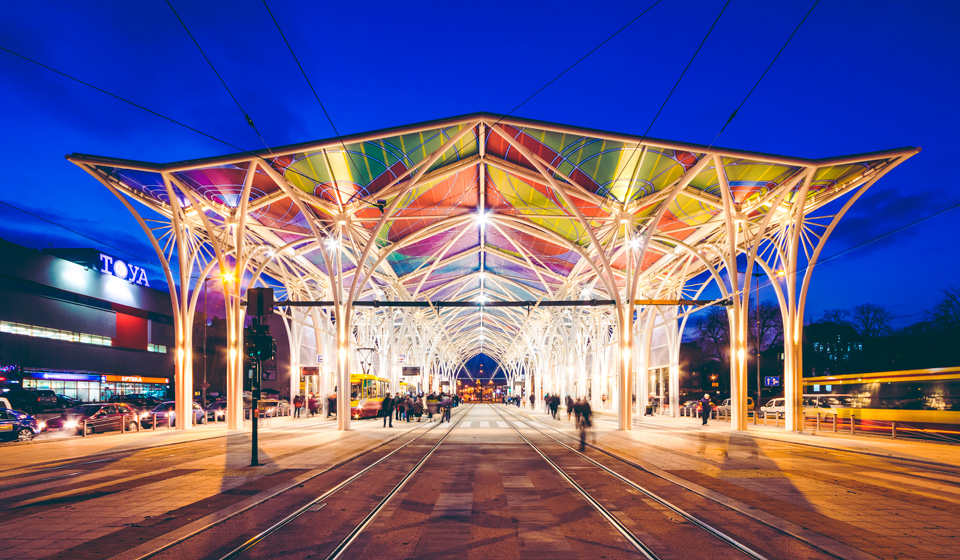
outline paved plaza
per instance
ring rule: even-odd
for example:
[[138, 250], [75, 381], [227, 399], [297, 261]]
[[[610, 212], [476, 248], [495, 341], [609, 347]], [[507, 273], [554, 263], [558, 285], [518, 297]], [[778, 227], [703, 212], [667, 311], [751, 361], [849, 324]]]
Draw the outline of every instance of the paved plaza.
[[[260, 467], [250, 467], [250, 434], [209, 426], [189, 431], [164, 430], [4, 445], [5, 470], [0, 480], [0, 558], [22, 559], [85, 558], [324, 558], [359, 524], [367, 523], [343, 551], [345, 558], [630, 558], [639, 554], [624, 534], [636, 536], [660, 558], [729, 558], [752, 557], [701, 530], [683, 512], [765, 558], [955, 558], [960, 556], [960, 475], [960, 447], [842, 435], [803, 435], [760, 426], [746, 433], [731, 433], [727, 424], [715, 421], [704, 428], [697, 419], [649, 417], [636, 421], [634, 431], [616, 431], [616, 417], [597, 414], [584, 456], [574, 454], [579, 436], [561, 409], [560, 419], [524, 408], [488, 404], [458, 406], [450, 424], [394, 421], [394, 428], [383, 428], [380, 418], [356, 422], [350, 432], [337, 431], [335, 421], [319, 418], [266, 420], [260, 434]], [[280, 523], [275, 532], [236, 556], [227, 556], [250, 538]], [[618, 532], [588, 501], [588, 495], [620, 522], [627, 533]], [[334, 494], [329, 491], [370, 465], [370, 469]], [[379, 502], [399, 484], [401, 488], [372, 515]], [[306, 513], [297, 511], [323, 495]]]

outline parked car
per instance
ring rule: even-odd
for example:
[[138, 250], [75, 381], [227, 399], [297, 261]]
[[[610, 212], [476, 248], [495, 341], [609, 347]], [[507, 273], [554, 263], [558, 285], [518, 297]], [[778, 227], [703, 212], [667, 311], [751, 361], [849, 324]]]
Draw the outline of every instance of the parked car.
[[682, 408], [686, 410], [686, 411], [690, 411], [694, 412], [700, 410], [701, 404], [699, 400], [687, 400], [682, 404]]
[[[175, 408], [175, 401], [166, 401], [154, 407], [152, 410], [140, 413], [140, 417], [141, 425], [145, 428], [152, 428], [155, 420], [157, 426], [168, 426], [172, 427], [176, 425]], [[197, 424], [201, 423], [206, 412], [197, 402], [192, 402], [192, 406], [194, 415], [194, 422]]]
[[8, 409], [0, 409], [0, 439], [9, 440], [30, 441], [36, 434], [40, 433], [40, 428], [36, 418], [22, 411], [6, 408]]
[[766, 414], [774, 414], [779, 418], [785, 416], [786, 407], [785, 404], [785, 398], [774, 398], [767, 402], [766, 405], [762, 406], [760, 410]]
[[66, 395], [60, 394], [56, 394], [57, 398], [57, 408], [64, 409], [71, 408], [83, 404], [81, 400], [76, 398], [70, 397]]
[[116, 395], [110, 398], [108, 402], [123, 402], [129, 404], [143, 412], [152, 409], [162, 402], [160, 399], [149, 395], [139, 394], [128, 394], [124, 395]]
[[209, 420], [220, 421], [225, 418], [227, 406], [227, 402], [218, 400], [210, 403], [205, 409]]
[[66, 410], [59, 416], [46, 421], [43, 428], [44, 431], [74, 431], [78, 434], [82, 434], [85, 427], [87, 434], [123, 429], [134, 432], [137, 428], [138, 412], [125, 403], [90, 403], [77, 406]]
[[[728, 398], [724, 400], [720, 405], [716, 407], [717, 414], [719, 415], [723, 414], [728, 415], [731, 413], [732, 407], [732, 399]], [[747, 397], [747, 411], [753, 411], [755, 405], [754, 401], [751, 397]]]
[[4, 393], [4, 397], [8, 399], [11, 404], [11, 407], [28, 413], [33, 414], [58, 407], [57, 395], [52, 390], [46, 389], [12, 389]]

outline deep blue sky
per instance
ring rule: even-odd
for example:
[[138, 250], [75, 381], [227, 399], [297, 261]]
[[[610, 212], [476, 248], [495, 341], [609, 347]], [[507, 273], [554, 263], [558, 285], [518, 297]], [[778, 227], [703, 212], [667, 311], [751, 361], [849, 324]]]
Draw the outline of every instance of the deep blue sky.
[[[960, 201], [951, 179], [958, 149], [957, 2], [822, 1], [716, 145], [726, 147], [815, 158], [919, 145], [924, 151], [885, 177], [857, 204], [826, 247], [828, 256]], [[323, 3], [271, 0], [270, 5], [341, 133], [346, 134], [478, 111], [507, 112], [642, 10], [638, 2], [552, 2], [547, 10], [525, 2], [449, 3]], [[73, 152], [164, 162], [237, 151], [0, 51], [0, 142], [7, 159], [0, 199], [151, 261], [156, 261], [137, 226], [113, 196], [63, 156]], [[63, 2], [7, 4], [0, 25], [1, 45], [248, 150], [264, 147], [163, 0], [140, 2]], [[563, 77], [516, 111], [518, 116], [641, 135], [724, 2], [665, 0]], [[334, 134], [260, 0], [201, 2], [171, 0], [270, 146], [330, 137]], [[808, 9], [812, 2], [733, 1], [652, 130], [651, 136], [708, 145]], [[919, 320], [943, 287], [960, 284], [959, 252], [951, 238], [960, 210], [954, 210], [821, 266], [815, 274], [806, 315], [815, 320], [826, 309], [872, 302], [890, 306], [903, 324]], [[90, 240], [0, 205], [0, 237], [33, 247], [98, 245]]]

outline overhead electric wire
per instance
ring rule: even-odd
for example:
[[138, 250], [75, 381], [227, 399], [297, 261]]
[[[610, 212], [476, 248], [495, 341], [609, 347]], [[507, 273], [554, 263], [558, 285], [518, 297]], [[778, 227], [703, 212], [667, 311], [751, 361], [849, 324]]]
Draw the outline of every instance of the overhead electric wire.
[[152, 266], [160, 266], [158, 264], [122, 249], [78, 231], [69, 227], [37, 214], [19, 207], [1, 199], [0, 203], [8, 207], [60, 228], [104, 246], [148, 264]]
[[351, 158], [340, 133], [333, 121], [329, 113], [326, 109], [295, 52], [282, 30], [278, 21], [269, 6], [266, 0], [262, 0], [263, 4], [274, 23], [283, 40], [295, 61], [310, 89], [332, 128], [337, 138], [344, 150], [345, 156], [359, 179], [360, 175], [359, 170]]
[[269, 152], [269, 145], [268, 145], [252, 119], [242, 106], [214, 65], [190, 30], [189, 28], [173, 6], [170, 0], [165, 1], [178, 20], [201, 54], [234, 102], [244, 117], [248, 125], [253, 128], [263, 144], [267, 147]]
[[[709, 28], [678, 78], [656, 113], [648, 125], [641, 138], [637, 143], [634, 150], [638, 149], [645, 139], [675, 91], [679, 85], [719, 21], [731, 1], [727, 0]], [[611, 185], [615, 187], [627, 166], [623, 166]], [[629, 195], [629, 190], [627, 196]]]
[[715, 141], [738, 114], [738, 112], [744, 105], [751, 95], [756, 89], [793, 38], [818, 4], [820, 0], [815, 0], [812, 6], [798, 24], [782, 46], [776, 55], [737, 107], [731, 114], [723, 126], [717, 134], [714, 140]]
[[497, 122], [508, 116], [525, 104], [591, 55], [605, 44], [614, 38], [629, 27], [644, 15], [658, 5], [663, 0], [656, 0], [655, 2], [642, 11], [632, 19], [585, 54], [525, 99], [503, 116]]

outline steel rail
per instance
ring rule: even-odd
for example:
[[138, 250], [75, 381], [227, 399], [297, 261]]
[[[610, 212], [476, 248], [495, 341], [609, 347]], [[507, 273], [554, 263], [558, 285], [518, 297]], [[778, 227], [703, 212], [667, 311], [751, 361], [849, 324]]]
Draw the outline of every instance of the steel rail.
[[[854, 455], [861, 455], [874, 458], [887, 459], [900, 463], [905, 467], [921, 469], [929, 472], [960, 476], [960, 470], [956, 470], [958, 466], [947, 463], [902, 457], [896, 457], [868, 451], [849, 449], [839, 449], [813, 443], [784, 440], [766, 436], [759, 432], [752, 432], [750, 437], [772, 441], [785, 445], [829, 451], [839, 455], [845, 454]], [[915, 473], [895, 471], [874, 466], [860, 465], [876, 471], [896, 474], [958, 485], [960, 481], [953, 481], [919, 475]], [[677, 426], [671, 426], [643, 423], [635, 423], [634, 425], [670, 432], [677, 432], [684, 433], [685, 428]], [[821, 457], [811, 456], [807, 458], [819, 460], [827, 460]]]
[[[460, 415], [457, 421], [443, 436], [418, 462], [414, 467], [375, 507], [364, 519], [326, 558], [328, 560], [338, 560], [346, 550], [376, 517], [382, 509], [406, 484], [420, 469], [421, 467], [454, 429], [461, 423], [467, 412]], [[475, 406], [471, 404], [470, 411]]]
[[[804, 537], [786, 529], [774, 525], [767, 521], [758, 518], [745, 511], [740, 510], [722, 502], [708, 495], [656, 473], [629, 459], [595, 445], [588, 443], [587, 445], [608, 456], [655, 477], [675, 485], [742, 515], [759, 523], [775, 531], [840, 560], [847, 560], [847, 557], [827, 549], [815, 543]], [[534, 427], [539, 432], [596, 464], [596, 461], [567, 446], [558, 440]], [[551, 428], [562, 434], [557, 428]], [[572, 438], [572, 434], [563, 434]], [[524, 416], [517, 415], [521, 418]]]
[[188, 540], [193, 537], [225, 522], [237, 516], [317, 477], [335, 470], [392, 442], [413, 431], [412, 429], [395, 436], [375, 446], [346, 458], [336, 463], [316, 474], [293, 484], [219, 520], [192, 532], [142, 555], [138, 556], [135, 560], [143, 560], [155, 556]]
[[[230, 560], [243, 554], [283, 527], [301, 516], [315, 506], [335, 493], [356, 480], [381, 463], [407, 446], [439, 427], [439, 424], [431, 426], [414, 438], [405, 443], [365, 468], [346, 479], [271, 526], [252, 537], [242, 544], [219, 558], [218, 560]], [[324, 471], [328, 472], [360, 457], [380, 447], [380, 445], [363, 453], [350, 458]], [[194, 533], [164, 548], [167, 549], [197, 534]], [[401, 434], [381, 445], [388, 443], [404, 435]], [[302, 484], [307, 481], [301, 481], [298, 486]], [[160, 551], [155, 551], [152, 555]]]
[[756, 560], [768, 560], [770, 559], [730, 536], [718, 530], [677, 506], [651, 491], [618, 473], [544, 432], [535, 426], [530, 426], [537, 432], [598, 467], [667, 508], [676, 513], [699, 528], [723, 541], [734, 548]]
[[548, 457], [534, 444], [507, 418], [500, 413], [499, 408], [495, 406], [494, 409], [523, 440], [542, 458], [555, 469], [558, 474], [569, 484], [607, 521], [635, 548], [648, 560], [659, 560], [659, 556], [639, 539], [601, 504], [591, 496], [560, 467]]

